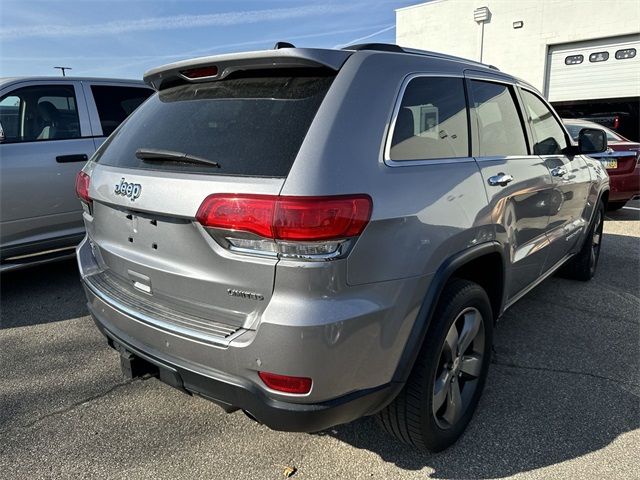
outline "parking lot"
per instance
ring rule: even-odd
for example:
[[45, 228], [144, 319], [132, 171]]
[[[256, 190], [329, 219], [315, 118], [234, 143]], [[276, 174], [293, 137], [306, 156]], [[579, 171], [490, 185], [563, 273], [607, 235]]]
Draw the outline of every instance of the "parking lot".
[[608, 214], [599, 270], [593, 282], [583, 283], [551, 277], [506, 313], [496, 332], [495, 356], [484, 395], [470, 428], [458, 443], [441, 454], [428, 454], [397, 444], [368, 418], [316, 434], [277, 433], [255, 423], [240, 412], [229, 415], [210, 402], [183, 394], [153, 379], [125, 381], [120, 373], [118, 356], [106, 344], [88, 316], [74, 261], [6, 274], [2, 278], [0, 352], [2, 375], [0, 386], [0, 470], [2, 478], [281, 478], [287, 465], [297, 469], [294, 478], [436, 478], [440, 479], [493, 478], [640, 478], [638, 451], [640, 440], [640, 201], [633, 202], [629, 208]]

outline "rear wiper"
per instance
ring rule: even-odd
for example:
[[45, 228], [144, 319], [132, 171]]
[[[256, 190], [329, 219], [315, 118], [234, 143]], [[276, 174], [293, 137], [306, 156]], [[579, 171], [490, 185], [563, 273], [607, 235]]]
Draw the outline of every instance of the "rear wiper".
[[160, 149], [141, 149], [136, 150], [136, 157], [144, 161], [175, 161], [209, 165], [219, 168], [222, 166], [218, 162], [201, 157], [180, 152]]

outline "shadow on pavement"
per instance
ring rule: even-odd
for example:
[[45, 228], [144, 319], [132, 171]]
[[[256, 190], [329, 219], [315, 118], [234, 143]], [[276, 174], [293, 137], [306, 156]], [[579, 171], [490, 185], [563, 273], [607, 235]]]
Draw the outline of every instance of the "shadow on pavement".
[[[330, 456], [331, 439], [373, 453], [388, 464], [397, 466], [397, 477], [432, 468], [431, 479], [501, 478], [569, 461], [603, 449], [624, 434], [640, 428], [640, 387], [637, 373], [640, 369], [638, 273], [640, 238], [606, 234], [597, 277], [588, 284], [551, 277], [508, 311], [496, 330], [494, 361], [479, 409], [464, 436], [451, 449], [433, 455], [403, 445], [380, 430], [370, 417], [311, 436], [309, 447]], [[68, 322], [59, 322], [88, 314], [74, 261], [2, 276], [2, 345], [0, 355], [4, 370], [0, 424], [10, 441], [0, 440], [0, 466], [5, 455], [10, 467], [24, 471], [43, 468], [53, 471], [99, 471], [110, 462], [136, 470], [138, 478], [148, 478], [148, 472], [171, 451], [177, 455], [167, 465], [158, 463], [157, 469], [192, 466], [196, 471], [192, 478], [219, 470], [219, 464], [232, 459], [235, 474], [248, 478], [267, 478], [261, 467], [297, 458], [303, 465], [310, 452], [301, 452], [307, 435], [269, 431], [238, 416], [221, 415], [211, 404], [181, 395], [156, 381], [125, 383], [120, 375], [115, 353], [109, 350], [95, 327], [86, 318]], [[354, 476], [369, 475], [366, 462], [353, 465]], [[42, 452], [50, 452], [46, 465], [38, 460]], [[27, 330], [12, 327], [52, 323]]]
[[0, 329], [28, 326], [66, 320], [87, 315], [86, 301], [81, 287], [77, 265], [75, 259], [71, 259], [52, 264], [44, 265], [13, 272], [5, 272], [0, 278]]
[[609, 211], [605, 211], [605, 219], [612, 221], [636, 221], [640, 220], [640, 202], [636, 201], [628, 202], [628, 208], [622, 208], [617, 210]]
[[320, 433], [334, 437], [357, 448], [371, 451], [400, 468], [413, 471], [427, 467], [436, 470], [430, 478], [447, 479], [475, 478], [482, 479], [506, 477], [575, 459], [606, 447], [624, 433], [640, 428], [640, 380], [637, 374], [640, 369], [640, 298], [638, 292], [640, 258], [629, 257], [629, 252], [640, 252], [640, 238], [607, 234], [598, 273], [591, 282], [586, 283], [554, 278], [547, 280], [506, 313], [496, 330], [495, 352], [488, 381], [477, 412], [463, 437], [451, 448], [438, 454], [430, 454], [400, 444], [380, 429], [373, 418], [367, 418]]

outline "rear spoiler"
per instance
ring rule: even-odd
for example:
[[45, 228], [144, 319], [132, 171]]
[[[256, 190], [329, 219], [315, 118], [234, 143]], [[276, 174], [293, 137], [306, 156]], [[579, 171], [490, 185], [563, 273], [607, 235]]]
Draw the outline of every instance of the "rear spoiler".
[[[338, 71], [347, 59], [347, 58], [355, 52], [340, 50], [293, 48], [279, 48], [281, 49], [238, 53], [205, 57], [173, 63], [147, 71], [144, 75], [144, 81], [153, 88], [158, 91], [169, 86], [187, 82], [199, 82], [220, 80], [232, 73], [241, 70], [269, 69], [282, 68], [326, 68]], [[193, 71], [199, 71], [198, 77], [186, 76]]]

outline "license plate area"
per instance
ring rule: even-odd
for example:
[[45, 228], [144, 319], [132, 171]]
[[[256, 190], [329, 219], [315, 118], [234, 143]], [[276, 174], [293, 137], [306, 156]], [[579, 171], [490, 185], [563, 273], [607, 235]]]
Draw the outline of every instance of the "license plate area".
[[127, 242], [133, 246], [150, 252], [162, 250], [166, 246], [163, 241], [170, 236], [169, 231], [178, 223], [186, 224], [189, 222], [174, 219], [135, 212], [128, 211], [120, 211], [122, 229], [119, 229], [123, 236], [122, 240]]
[[[205, 232], [190, 218], [174, 217], [152, 212], [145, 212], [94, 202], [94, 217], [92, 237], [101, 260], [102, 269], [114, 275], [127, 289], [151, 303], [156, 303], [176, 313], [184, 313], [195, 317], [214, 320], [221, 324], [245, 328], [257, 319], [268, 303], [273, 286], [276, 260], [259, 258], [238, 259], [235, 255], [229, 255]], [[258, 293], [265, 300], [247, 299], [233, 296], [228, 293], [229, 288]]]
[[602, 159], [600, 160], [602, 164], [605, 169], [617, 169], [618, 167], [618, 163], [617, 159], [613, 158], [611, 159]]

